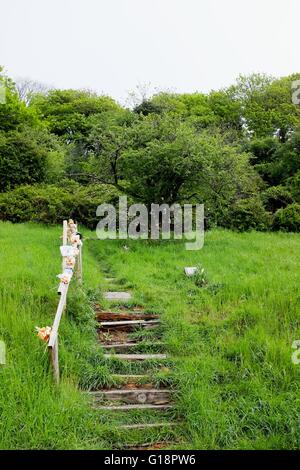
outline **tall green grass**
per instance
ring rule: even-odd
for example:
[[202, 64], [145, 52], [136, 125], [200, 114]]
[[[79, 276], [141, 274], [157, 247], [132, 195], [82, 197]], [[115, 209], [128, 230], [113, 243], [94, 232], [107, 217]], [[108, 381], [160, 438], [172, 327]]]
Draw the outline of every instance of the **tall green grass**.
[[[0, 340], [5, 341], [7, 352], [7, 362], [5, 366], [0, 366], [0, 449], [60, 449], [103, 448], [105, 444], [102, 430], [83, 395], [78, 389], [78, 382], [83, 375], [82, 370], [88, 369], [92, 348], [96, 344], [94, 326], [85, 294], [79, 290], [73, 281], [68, 301], [68, 314], [61, 320], [60, 339], [60, 360], [62, 372], [62, 381], [59, 387], [54, 386], [48, 360], [46, 345], [36, 337], [35, 326], [52, 325], [58, 302], [56, 274], [60, 274], [61, 260], [59, 251], [61, 228], [51, 228], [28, 224], [14, 225], [7, 223], [0, 223]], [[85, 285], [87, 289], [95, 289], [101, 280], [97, 266], [87, 251], [84, 256]]]
[[[62, 379], [58, 388], [53, 383], [45, 345], [36, 336], [34, 326], [51, 325], [58, 302], [56, 274], [60, 273], [61, 263], [59, 250], [61, 229], [29, 224], [16, 225], [0, 223], [0, 340], [4, 340], [7, 348], [7, 364], [0, 367], [0, 449], [100, 449], [123, 445], [127, 438], [118, 432], [118, 423], [148, 421], [148, 415], [113, 416], [94, 411], [80, 389], [93, 388], [112, 381], [109, 373], [127, 370], [115, 360], [110, 367], [103, 359], [101, 348], [97, 346], [91, 301], [103, 302], [98, 288], [127, 289], [133, 291], [135, 303], [162, 314], [163, 335], [172, 360], [166, 365], [175, 372], [170, 378], [167, 370], [154, 379], [176, 385], [176, 416], [182, 420], [180, 431], [172, 430], [173, 447], [204, 449], [260, 449], [299, 449], [300, 438], [299, 427], [300, 406], [299, 391], [300, 367], [291, 363], [292, 342], [300, 337], [299, 299], [300, 295], [300, 236], [291, 234], [233, 233], [225, 231], [208, 232], [203, 250], [188, 253], [181, 242], [125, 241], [129, 249], [125, 250], [121, 241], [86, 241], [84, 245], [84, 290], [72, 281], [68, 298], [68, 310], [61, 323], [60, 334], [60, 360]], [[183, 273], [184, 266], [202, 266], [205, 271], [204, 279], [188, 278]], [[104, 280], [104, 276], [117, 278], [114, 287]], [[137, 371], [131, 364], [128, 371]]]
[[[207, 234], [204, 248], [200, 251], [186, 251], [182, 243], [143, 241], [126, 241], [127, 250], [122, 241], [90, 241], [88, 246], [98, 259], [103, 270], [117, 277], [117, 287], [132, 289], [136, 302], [152, 310], [161, 312], [169, 351], [176, 360], [177, 404], [179, 411], [186, 424], [186, 441], [191, 448], [202, 449], [295, 449], [300, 447], [299, 419], [300, 415], [300, 367], [291, 362], [292, 341], [300, 338], [300, 236], [295, 234], [234, 233], [227, 231], [214, 231]], [[196, 278], [187, 278], [183, 273], [184, 266], [203, 266], [206, 282], [201, 282]]]

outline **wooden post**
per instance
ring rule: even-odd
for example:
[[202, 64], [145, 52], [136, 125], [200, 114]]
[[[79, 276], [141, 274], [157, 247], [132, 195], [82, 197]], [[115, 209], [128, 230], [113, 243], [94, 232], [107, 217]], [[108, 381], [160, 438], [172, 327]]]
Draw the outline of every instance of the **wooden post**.
[[82, 246], [79, 247], [78, 265], [78, 280], [79, 284], [82, 284]]
[[50, 361], [52, 365], [53, 373], [55, 382], [58, 384], [60, 379], [59, 369], [58, 352], [58, 337], [57, 337], [53, 347], [50, 347], [48, 348], [50, 356]]
[[[65, 284], [64, 282], [61, 282], [58, 289], [58, 293], [60, 294], [60, 299], [56, 313], [50, 336], [48, 344], [49, 357], [52, 367], [54, 378], [58, 385], [60, 377], [59, 370], [58, 345], [58, 331], [62, 315], [66, 307], [67, 291], [68, 293], [69, 283]], [[75, 267], [75, 271], [78, 283], [82, 284], [82, 247], [80, 244], [77, 260]], [[63, 235], [62, 240], [63, 246], [66, 246], [70, 240], [68, 240], [69, 233], [69, 226], [67, 220], [63, 220]], [[64, 273], [66, 269], [66, 259], [67, 258], [63, 257], [62, 264], [62, 273]], [[70, 274], [70, 269], [67, 273], [68, 276], [72, 277], [72, 269]]]
[[59, 303], [55, 317], [49, 340], [48, 347], [50, 355], [50, 359], [52, 366], [54, 376], [56, 383], [59, 383], [59, 372], [58, 349], [58, 330], [62, 314], [64, 310], [66, 303], [66, 298], [69, 284], [65, 284], [62, 289]]
[[[67, 245], [67, 240], [68, 224], [67, 220], [64, 220], [63, 223], [63, 237], [62, 242], [63, 246]], [[64, 271], [65, 267], [65, 259], [63, 256], [62, 261], [62, 272]]]

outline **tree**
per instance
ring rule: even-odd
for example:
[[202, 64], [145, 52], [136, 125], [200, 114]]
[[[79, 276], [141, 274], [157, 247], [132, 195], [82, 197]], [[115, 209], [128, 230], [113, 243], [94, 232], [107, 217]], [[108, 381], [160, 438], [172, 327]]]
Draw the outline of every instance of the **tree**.
[[28, 107], [36, 94], [46, 95], [50, 88], [50, 87], [44, 84], [37, 81], [26, 78], [21, 78], [15, 81], [15, 86], [20, 100], [24, 102]]
[[89, 136], [90, 154], [86, 167], [88, 173], [94, 180], [112, 184], [125, 193], [149, 206], [153, 203], [166, 203], [170, 205], [179, 201], [205, 202], [216, 220], [233, 200], [244, 197], [256, 191], [259, 179], [249, 164], [248, 156], [237, 147], [227, 144], [221, 134], [212, 134], [207, 131], [200, 133], [189, 123], [168, 114], [160, 115], [151, 114], [137, 118], [131, 118], [126, 122], [111, 123], [105, 130], [106, 124], [102, 123], [93, 129], [93, 137]]
[[254, 74], [247, 77], [240, 76], [236, 86], [232, 87], [232, 92], [236, 98], [240, 101], [243, 111], [244, 126], [250, 135], [259, 138], [277, 136], [280, 142], [285, 142], [293, 129], [300, 126], [300, 108], [292, 102], [292, 94], [291, 87], [293, 81], [299, 79], [300, 74], [296, 74], [279, 79], [274, 78], [259, 74]]
[[51, 135], [47, 130], [45, 126], [40, 120], [34, 108], [26, 107], [25, 103], [20, 100], [16, 87], [13, 81], [7, 77], [1, 68], [0, 73], [0, 81], [5, 85], [6, 93], [6, 102], [0, 106], [0, 191], [4, 191], [9, 190], [20, 184], [34, 183], [42, 181], [47, 177], [54, 178], [62, 174], [64, 155], [64, 149], [58, 141], [55, 135]]
[[23, 132], [15, 131], [11, 131], [6, 133], [0, 131], [0, 191], [3, 192], [14, 188], [19, 185], [40, 182], [44, 180], [46, 174], [47, 158], [47, 150], [37, 144], [37, 142], [28, 135]]
[[28, 110], [23, 102], [20, 101], [14, 82], [9, 78], [5, 74], [2, 67], [0, 67], [0, 82], [5, 88], [5, 103], [0, 105], [0, 131], [8, 131], [22, 127], [24, 125], [35, 125], [38, 121], [36, 114], [32, 110]]
[[80, 140], [89, 133], [90, 129], [88, 118], [93, 115], [97, 115], [110, 110], [119, 110], [120, 106], [111, 98], [104, 96], [99, 96], [95, 93], [89, 91], [79, 90], [50, 90], [47, 95], [36, 95], [32, 100], [30, 107], [35, 109], [46, 123], [50, 131], [60, 137], [65, 143], [69, 144]]

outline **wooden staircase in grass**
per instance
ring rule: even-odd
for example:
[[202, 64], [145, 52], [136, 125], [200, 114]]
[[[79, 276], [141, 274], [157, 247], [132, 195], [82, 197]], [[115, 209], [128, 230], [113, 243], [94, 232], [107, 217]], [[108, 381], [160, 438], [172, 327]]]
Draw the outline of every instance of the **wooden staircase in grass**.
[[[104, 351], [104, 357], [109, 367], [113, 369], [117, 361], [119, 371], [123, 364], [126, 371], [126, 364], [131, 367], [137, 367], [141, 373], [111, 373], [111, 378], [114, 383], [113, 387], [88, 392], [94, 409], [112, 413], [125, 412], [127, 417], [129, 412], [149, 413], [155, 413], [153, 418], [146, 423], [144, 419], [139, 422], [120, 424], [117, 429], [134, 432], [144, 432], [177, 427], [179, 422], [174, 421], [172, 417], [168, 418], [166, 414], [170, 410], [174, 410], [174, 389], [160, 386], [153, 382], [152, 376], [147, 369], [153, 367], [155, 371], [159, 371], [170, 359], [165, 350], [165, 345], [161, 340], [161, 333], [162, 327], [159, 314], [145, 311], [142, 307], [127, 307], [123, 305], [120, 309], [101, 310], [100, 306], [96, 306], [95, 315], [98, 322], [98, 330], [99, 341]], [[115, 301], [118, 297], [118, 292], [111, 292], [107, 298]], [[130, 444], [124, 442], [124, 448], [135, 448]], [[124, 291], [120, 296], [120, 300], [124, 300]], [[143, 330], [153, 330], [148, 333], [144, 335]], [[161, 448], [162, 443], [158, 442], [154, 444]], [[146, 444], [142, 442], [141, 447], [146, 448]]]

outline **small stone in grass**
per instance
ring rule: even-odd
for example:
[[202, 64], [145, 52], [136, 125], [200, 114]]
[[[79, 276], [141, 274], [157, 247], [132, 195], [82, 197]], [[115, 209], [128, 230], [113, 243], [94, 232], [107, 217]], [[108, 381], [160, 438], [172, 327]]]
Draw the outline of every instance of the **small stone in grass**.
[[131, 299], [131, 294], [127, 292], [106, 292], [104, 295], [105, 299], [110, 300], [127, 300]]
[[198, 268], [196, 267], [185, 267], [184, 269], [186, 276], [190, 277], [196, 275], [198, 272]]

